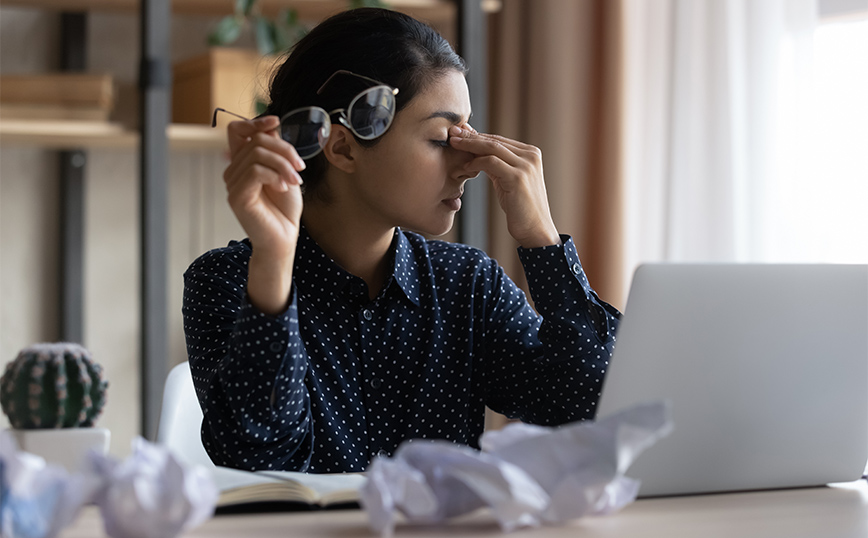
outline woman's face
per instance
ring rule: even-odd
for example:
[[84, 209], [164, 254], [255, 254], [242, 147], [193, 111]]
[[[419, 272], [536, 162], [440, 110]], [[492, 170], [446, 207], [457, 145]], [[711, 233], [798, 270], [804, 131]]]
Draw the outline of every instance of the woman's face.
[[444, 234], [452, 228], [455, 214], [460, 208], [465, 181], [471, 177], [463, 168], [473, 155], [448, 147], [448, 127], [466, 124], [472, 111], [465, 77], [458, 71], [450, 70], [433, 81], [397, 114], [391, 126], [379, 143], [370, 148], [362, 148], [359, 154], [353, 193], [366, 218], [388, 227], [398, 226], [436, 236]]

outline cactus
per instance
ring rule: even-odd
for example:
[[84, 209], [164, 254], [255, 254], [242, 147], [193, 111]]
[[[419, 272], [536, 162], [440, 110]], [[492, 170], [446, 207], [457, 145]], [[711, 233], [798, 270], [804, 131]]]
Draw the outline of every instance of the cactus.
[[37, 344], [20, 351], [16, 359], [8, 364], [0, 382], [0, 403], [13, 428], [22, 429], [92, 427], [105, 405], [107, 382], [103, 378], [102, 367], [91, 359], [90, 354], [83, 346], [70, 343], [53, 343], [49, 344]]

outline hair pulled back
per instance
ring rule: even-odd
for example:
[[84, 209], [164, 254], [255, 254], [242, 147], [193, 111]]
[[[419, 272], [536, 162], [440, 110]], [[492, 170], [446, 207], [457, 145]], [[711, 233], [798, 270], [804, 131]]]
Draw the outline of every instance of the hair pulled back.
[[[339, 70], [345, 70], [377, 80], [400, 90], [396, 98], [396, 112], [406, 107], [425, 85], [451, 70], [467, 73], [465, 63], [446, 40], [431, 27], [407, 15], [394, 11], [375, 8], [360, 8], [339, 13], [318, 24], [292, 48], [286, 60], [273, 76], [270, 89], [270, 103], [264, 114], [282, 116], [293, 109], [306, 106], [318, 106], [328, 111], [345, 107], [360, 90], [358, 86], [351, 84], [340, 87], [334, 81], [329, 83], [328, 90], [318, 96], [317, 91], [332, 74]], [[301, 174], [305, 182], [305, 193], [311, 193], [319, 187], [328, 164], [324, 154], [320, 154], [306, 162], [307, 166]], [[366, 141], [356, 139], [366, 147], [376, 144], [378, 140]]]

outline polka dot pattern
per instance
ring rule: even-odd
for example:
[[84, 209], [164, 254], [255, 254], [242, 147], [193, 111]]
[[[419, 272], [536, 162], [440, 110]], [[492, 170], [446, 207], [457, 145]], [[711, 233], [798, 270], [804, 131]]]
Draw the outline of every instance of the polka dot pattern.
[[248, 302], [245, 292], [251, 244], [246, 240], [204, 254], [185, 272], [184, 319], [188, 353], [196, 391], [204, 413], [202, 442], [215, 464], [251, 470], [278, 469], [323, 473], [363, 471], [376, 454], [392, 454], [403, 440], [415, 438], [443, 439], [476, 447], [484, 427], [484, 406], [530, 423], [552, 425], [592, 418], [614, 342], [620, 314], [600, 300], [588, 284], [572, 240], [564, 235], [562, 245], [519, 251], [539, 316], [529, 305], [525, 296], [496, 263], [477, 248], [428, 239], [397, 229], [392, 247], [391, 274], [378, 296], [370, 301], [366, 282], [340, 268], [303, 230], [299, 238], [290, 305], [280, 316], [264, 315]]

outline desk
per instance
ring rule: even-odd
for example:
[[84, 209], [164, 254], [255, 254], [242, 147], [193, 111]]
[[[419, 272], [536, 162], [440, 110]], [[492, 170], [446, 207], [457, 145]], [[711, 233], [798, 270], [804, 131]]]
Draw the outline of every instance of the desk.
[[[429, 527], [401, 524], [396, 528], [396, 536], [421, 538], [447, 536], [454, 538], [497, 536], [508, 538], [582, 537], [669, 538], [691, 537], [718, 538], [868, 538], [868, 483], [861, 481], [831, 487], [649, 499], [640, 499], [614, 515], [581, 519], [565, 527], [523, 529], [504, 535], [489, 514], [481, 512], [462, 518], [443, 526]], [[366, 514], [361, 510], [218, 516], [185, 534], [183, 538], [274, 537], [329, 537], [348, 538], [373, 536], [367, 525]], [[73, 525], [61, 533], [61, 538], [92, 538], [105, 536], [99, 515], [95, 507], [88, 507]]]

